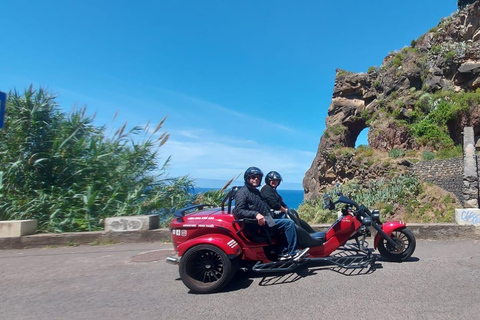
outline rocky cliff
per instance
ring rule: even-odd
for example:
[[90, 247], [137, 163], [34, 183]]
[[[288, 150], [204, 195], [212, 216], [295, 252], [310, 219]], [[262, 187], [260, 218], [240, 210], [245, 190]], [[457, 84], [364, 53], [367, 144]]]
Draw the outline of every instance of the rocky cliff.
[[348, 151], [348, 148], [354, 148], [358, 136], [362, 130], [369, 128], [368, 137], [369, 147], [375, 150], [387, 152], [394, 149], [405, 150], [428, 150], [433, 153], [443, 150], [453, 149], [461, 143], [463, 127], [468, 125], [474, 127], [476, 136], [480, 134], [480, 1], [458, 1], [460, 10], [443, 20], [435, 27], [398, 52], [392, 52], [385, 58], [380, 67], [372, 67], [365, 73], [353, 73], [337, 68], [334, 88], [326, 122], [326, 129], [321, 138], [315, 159], [304, 177], [303, 184], [306, 200], [319, 197], [324, 188], [337, 180], [343, 181], [355, 178], [362, 180], [380, 176], [388, 177], [392, 172], [402, 172], [409, 163], [405, 161], [376, 165], [371, 163], [366, 164], [355, 149]]

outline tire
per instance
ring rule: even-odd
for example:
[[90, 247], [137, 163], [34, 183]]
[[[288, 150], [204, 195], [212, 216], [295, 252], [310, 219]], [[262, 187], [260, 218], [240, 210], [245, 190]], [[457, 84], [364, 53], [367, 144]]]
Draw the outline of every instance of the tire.
[[407, 227], [402, 229], [392, 231], [391, 238], [400, 246], [396, 250], [388, 243], [386, 239], [382, 237], [379, 242], [378, 249], [382, 257], [388, 260], [398, 262], [403, 261], [407, 259], [412, 255], [414, 251], [416, 246], [416, 242], [415, 237], [411, 231]]
[[180, 276], [184, 284], [194, 293], [199, 293], [203, 294], [216, 292], [223, 288], [229, 282], [236, 272], [238, 268], [238, 260], [230, 260], [223, 250], [213, 245], [198, 245], [189, 249], [182, 257], [180, 261], [179, 268]]

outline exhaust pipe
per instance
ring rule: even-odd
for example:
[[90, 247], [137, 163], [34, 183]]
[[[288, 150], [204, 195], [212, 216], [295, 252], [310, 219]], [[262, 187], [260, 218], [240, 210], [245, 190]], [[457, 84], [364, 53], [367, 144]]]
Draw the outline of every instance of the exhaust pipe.
[[170, 264], [177, 265], [180, 263], [180, 259], [178, 257], [170, 256], [166, 258], [166, 262]]

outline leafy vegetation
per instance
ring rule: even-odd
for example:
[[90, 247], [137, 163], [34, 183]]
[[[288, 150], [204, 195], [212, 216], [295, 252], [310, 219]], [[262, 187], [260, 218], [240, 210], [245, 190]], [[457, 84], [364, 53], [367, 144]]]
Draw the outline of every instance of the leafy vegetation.
[[[343, 194], [360, 204], [363, 204], [370, 208], [380, 209], [382, 215], [381, 219], [386, 221], [396, 219], [400, 212], [403, 213], [401, 217], [409, 222], [450, 222], [454, 221], [454, 210], [456, 203], [455, 199], [448, 194], [444, 195], [437, 195], [437, 193], [431, 190], [432, 187], [420, 182], [417, 178], [411, 175], [402, 175], [389, 179], [380, 179], [371, 181], [368, 187], [364, 188], [355, 181], [351, 181], [341, 186], [341, 190]], [[305, 201], [299, 206], [298, 211], [301, 217], [305, 220], [311, 223], [331, 223], [337, 219], [337, 215], [328, 210], [324, 209], [323, 199], [318, 198], [311, 201]], [[334, 200], [338, 197], [334, 188], [327, 191]], [[431, 205], [438, 202], [441, 207]], [[341, 209], [339, 205], [337, 212]]]
[[344, 133], [347, 129], [345, 126], [339, 125], [335, 125], [333, 126], [327, 127], [324, 133], [324, 134], [327, 138], [333, 136], [339, 135], [343, 135]]
[[393, 148], [393, 149], [388, 152], [390, 153], [388, 153], [391, 158], [395, 158], [394, 159], [403, 157], [405, 155], [405, 151], [401, 149], [395, 148]]
[[423, 151], [422, 156], [422, 160], [427, 161], [433, 160], [435, 157], [435, 153], [434, 153], [430, 151]]
[[443, 153], [444, 156], [457, 156], [458, 150], [453, 141], [449, 133], [448, 125], [455, 121], [460, 114], [465, 113], [480, 103], [480, 90], [478, 89], [474, 92], [460, 92], [456, 93], [447, 91], [439, 91], [433, 94], [424, 93], [418, 100], [412, 113], [412, 120], [409, 129], [421, 145], [428, 146], [440, 151], [449, 150], [457, 151], [453, 153]]
[[111, 136], [105, 136], [104, 127], [94, 126], [92, 117], [86, 116], [86, 109], [74, 110], [66, 115], [59, 110], [54, 97], [42, 89], [35, 90], [31, 87], [22, 94], [15, 92], [9, 94], [5, 126], [0, 133], [0, 220], [37, 219], [39, 230], [43, 232], [59, 232], [93, 230], [103, 229], [103, 222], [106, 217], [127, 215], [158, 214], [165, 220], [177, 209], [192, 201], [189, 191], [194, 183], [187, 177], [169, 178], [167, 173], [169, 158], [160, 164], [158, 152], [169, 136], [166, 132], [160, 133], [165, 118], [154, 128], [147, 126], [128, 129], [126, 123]]

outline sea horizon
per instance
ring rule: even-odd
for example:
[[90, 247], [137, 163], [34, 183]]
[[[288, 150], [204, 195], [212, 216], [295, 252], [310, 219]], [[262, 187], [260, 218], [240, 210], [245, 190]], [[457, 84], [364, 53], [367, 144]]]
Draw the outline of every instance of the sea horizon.
[[[288, 207], [293, 209], [297, 209], [299, 205], [303, 202], [304, 198], [304, 191], [302, 190], [294, 190], [282, 189], [278, 189], [278, 192], [282, 197], [284, 201], [287, 205]], [[195, 187], [193, 191], [194, 191], [195, 194], [201, 193], [205, 193], [206, 191], [213, 190], [218, 190], [222, 187], [216, 188]]]
[[[228, 180], [216, 179], [211, 179], [198, 178], [194, 179], [196, 187], [201, 188], [220, 189], [225, 186]], [[301, 183], [287, 182], [283, 181], [279, 190], [292, 190], [303, 191], [303, 187]], [[229, 186], [229, 188], [233, 186], [244, 186], [244, 180], [234, 180]]]

